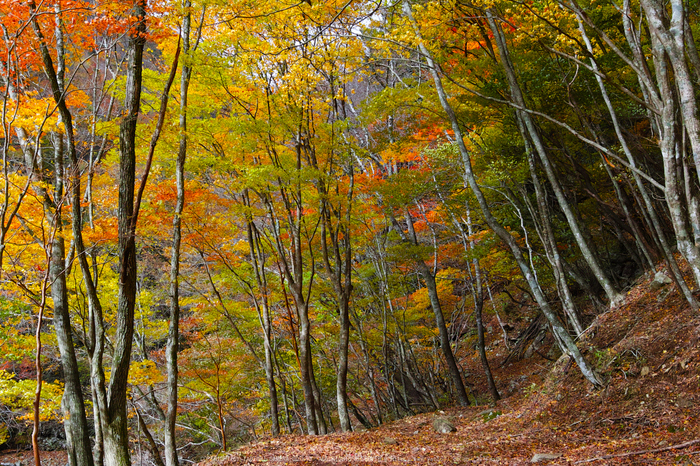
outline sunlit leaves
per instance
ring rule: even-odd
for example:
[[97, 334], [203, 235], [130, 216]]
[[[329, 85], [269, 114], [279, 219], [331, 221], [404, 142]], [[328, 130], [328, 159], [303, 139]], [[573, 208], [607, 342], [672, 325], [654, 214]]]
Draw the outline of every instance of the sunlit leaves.
[[159, 368], [157, 368], [155, 362], [148, 360], [143, 361], [132, 361], [129, 372], [129, 383], [133, 385], [152, 385], [164, 381], [165, 377]]
[[[11, 373], [4, 370], [0, 370], [0, 404], [1, 404], [13, 410], [24, 412], [21, 418], [29, 420], [34, 420], [33, 410], [34, 396], [36, 388], [36, 380], [32, 379], [16, 380]], [[42, 402], [40, 405], [40, 417], [42, 421], [52, 420], [62, 420], [61, 405], [61, 400], [63, 393], [63, 385], [57, 381], [55, 383], [43, 382], [42, 387]]]

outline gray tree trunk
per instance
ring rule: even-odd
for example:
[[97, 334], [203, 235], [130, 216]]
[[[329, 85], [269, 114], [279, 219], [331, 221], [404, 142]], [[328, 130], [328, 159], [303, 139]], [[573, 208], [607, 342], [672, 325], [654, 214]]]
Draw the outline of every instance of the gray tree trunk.
[[549, 321], [556, 338], [562, 342], [562, 350], [576, 362], [581, 372], [588, 381], [597, 386], [602, 386], [602, 380], [585, 359], [573, 340], [559, 320], [556, 314], [549, 304], [521, 251], [515, 239], [494, 217], [472, 170], [471, 158], [463, 139], [463, 135], [456, 116], [442, 84], [441, 78], [429, 52], [423, 43], [419, 30], [412, 15], [410, 4], [404, 0], [403, 5], [404, 14], [411, 22], [419, 42], [420, 51], [425, 58], [432, 75], [435, 87], [441, 104], [452, 126], [459, 151], [462, 156], [466, 179], [479, 204], [481, 210], [488, 225], [506, 245], [511, 251], [538, 304]]
[[651, 34], [657, 39], [664, 50], [673, 70], [673, 76], [679, 98], [679, 110], [682, 115], [682, 126], [685, 130], [689, 141], [698, 178], [700, 181], [700, 118], [698, 114], [698, 106], [692, 77], [686, 60], [685, 19], [687, 12], [683, 0], [670, 0], [671, 17], [667, 19], [666, 4], [656, 0], [642, 0], [641, 5], [644, 10]]
[[136, 135], [137, 121], [140, 108], [143, 56], [145, 41], [145, 0], [139, 0], [135, 3], [131, 16], [134, 22], [130, 31], [127, 50], [129, 54], [125, 98], [125, 114], [120, 125], [119, 139], [120, 145], [120, 174], [118, 208], [118, 233], [119, 280], [116, 334], [107, 399], [106, 409], [101, 415], [103, 426], [105, 461], [106, 466], [131, 466], [127, 421], [127, 384], [133, 336], [137, 273], [134, 207]]
[[[639, 175], [635, 171], [631, 171], [637, 186], [642, 197], [663, 254], [675, 281], [689, 304], [694, 310], [698, 310], [698, 304], [687, 284], [678, 266], [657, 215], [647, 190]], [[632, 167], [636, 167], [636, 162], [623, 134], [617, 116], [602, 78], [596, 73], [596, 80], [611, 118], [617, 138], [629, 163]], [[593, 48], [585, 29], [581, 18], [579, 16], [579, 29], [587, 49], [592, 54]], [[635, 41], [628, 17], [625, 22], [626, 35], [629, 43]], [[598, 70], [597, 62], [591, 58], [590, 62], [594, 71]], [[624, 206], [622, 199], [620, 203]], [[637, 56], [637, 61], [641, 58]]]
[[[311, 375], [312, 370], [310, 344], [310, 325], [308, 310], [308, 303], [304, 291], [306, 287], [310, 287], [313, 281], [313, 270], [308, 284], [304, 286], [301, 216], [301, 209], [288, 203], [285, 207], [289, 220], [288, 231], [291, 238], [291, 248], [289, 252], [283, 243], [275, 208], [269, 198], [264, 198], [273, 223], [272, 231], [275, 247], [280, 260], [281, 270], [289, 284], [289, 289], [294, 301], [298, 321], [299, 343], [298, 347], [299, 357], [299, 367], [303, 392], [308, 434], [316, 436], [319, 432], [315, 408], [315, 400]], [[301, 165], [301, 154], [297, 153], [298, 169]], [[301, 194], [297, 185], [297, 201], [301, 202]], [[283, 194], [284, 199], [288, 199], [287, 195]]]
[[[554, 274], [557, 290], [562, 302], [564, 311], [577, 336], [583, 334], [583, 328], [580, 322], [566, 278], [563, 263], [552, 227], [550, 214], [543, 188], [537, 175], [535, 161], [531, 146], [524, 130], [522, 121], [516, 116], [525, 145], [531, 177], [534, 187], [541, 228], [537, 229]], [[523, 197], [527, 200], [525, 193]]]
[[191, 4], [190, 0], [185, 0], [183, 5], [186, 12], [183, 18], [180, 35], [181, 39], [181, 48], [184, 59], [181, 72], [180, 91], [179, 144], [176, 166], [176, 204], [173, 219], [172, 246], [170, 266], [170, 317], [168, 337], [165, 351], [167, 376], [167, 407], [164, 432], [164, 456], [166, 466], [179, 466], [179, 461], [177, 452], [176, 435], [176, 424], [178, 404], [178, 354], [180, 307], [179, 302], [179, 281], [181, 238], [181, 218], [185, 202], [184, 172], [187, 153], [187, 128], [188, 92], [191, 73], [191, 65], [189, 65], [191, 17], [189, 10]]
[[[69, 419], [66, 428], [72, 444], [68, 457], [76, 462], [75, 466], [91, 466], [93, 461], [76, 355], [72, 339], [72, 331], [68, 307], [65, 271], [65, 247], [63, 236], [58, 230], [53, 239], [51, 258], [50, 273], [52, 280], [52, 297], [54, 297], [54, 323], [66, 382], [63, 405], [69, 409]], [[65, 102], [64, 87], [64, 75], [65, 53], [63, 46], [63, 36], [59, 4], [55, 4], [56, 12], [56, 21], [57, 61], [55, 66], [39, 24], [36, 18], [36, 3], [32, 0], [28, 3], [32, 14], [32, 28], [39, 41], [44, 71], [48, 79], [53, 97], [59, 110], [60, 122], [65, 130], [68, 154], [74, 169], [71, 193], [74, 237], [76, 228], [80, 223], [80, 195], [79, 174], [77, 168], [74, 135], [71, 115]], [[60, 207], [63, 203], [63, 140], [59, 137], [56, 141], [56, 194], [60, 194], [60, 199], [49, 200], [45, 193], [44, 198], [55, 207], [54, 211], [56, 227], [62, 230]], [[82, 244], [81, 229], [78, 229], [78, 234], [74, 239]]]
[[[496, 385], [488, 360], [486, 352], [483, 319], [482, 317], [484, 298], [482, 272], [477, 258], [474, 258], [472, 262], [474, 267], [474, 285], [472, 289], [474, 300], [477, 329], [479, 353], [482, 366], [487, 379], [487, 383], [492, 397], [492, 403], [495, 404], [501, 397]], [[470, 237], [475, 233], [472, 221], [470, 205], [466, 204], [467, 216], [467, 231]], [[473, 249], [475, 245], [473, 240], [465, 241], [465, 248]]]
[[62, 405], [66, 411], [64, 426], [69, 444], [69, 460], [74, 462], [70, 466], [92, 465], [92, 457], [78, 364], [73, 341], [68, 302], [65, 257], [65, 246], [61, 208], [64, 202], [63, 195], [63, 142], [60, 135], [56, 135], [54, 139], [56, 145], [54, 162], [55, 172], [54, 198], [52, 200], [45, 192], [45, 206], [49, 214], [50, 223], [55, 225], [56, 230], [51, 246], [51, 258], [49, 275], [54, 314], [54, 325], [64, 377], [65, 386]]
[[680, 168], [678, 161], [681, 156], [678, 150], [679, 146], [677, 136], [678, 127], [677, 118], [677, 106], [667, 66], [666, 53], [660, 41], [652, 34], [652, 48], [656, 70], [656, 74], [664, 104], [662, 108], [660, 129], [661, 135], [660, 147], [664, 165], [665, 185], [666, 189], [665, 196], [669, 210], [679, 250], [689, 263], [694, 274], [696, 282], [700, 283], [700, 250], [694, 242], [694, 237], [689, 230], [688, 217], [686, 216], [685, 197], [682, 191], [683, 183], [679, 178]]
[[[322, 203], [322, 217], [321, 232], [323, 261], [326, 272], [333, 286], [336, 296], [338, 307], [340, 326], [338, 338], [338, 359], [336, 389], [336, 398], [340, 426], [343, 433], [352, 430], [348, 406], [347, 381], [349, 340], [350, 330], [349, 309], [352, 290], [352, 250], [350, 241], [351, 237], [349, 227], [351, 219], [351, 211], [353, 199], [353, 187], [354, 181], [352, 165], [350, 167], [350, 185], [347, 196], [347, 204], [345, 212], [341, 219], [342, 206], [331, 206], [326, 195]], [[320, 180], [319, 185], [324, 192], [329, 188]]]
[[[260, 321], [263, 336], [265, 355], [265, 361], [264, 366], [270, 400], [270, 412], [272, 425], [271, 432], [273, 436], [278, 436], [280, 432], [278, 398], [275, 376], [275, 357], [272, 342], [272, 328], [268, 298], [269, 293], [265, 271], [265, 256], [261, 247], [259, 234], [251, 219], [246, 219], [247, 234], [251, 260], [256, 279], [257, 285], [261, 295], [259, 300], [251, 290]], [[244, 198], [247, 206], [251, 205], [246, 191]], [[284, 400], [286, 407], [286, 398]]]
[[[583, 256], [594, 275], [604, 290], [612, 307], [620, 303], [624, 298], [615, 288], [599, 263], [597, 256], [591, 248], [584, 234], [579, 227], [579, 223], [564, 193], [531, 115], [527, 112], [520, 110], [516, 110], [526, 129], [527, 133], [533, 144], [557, 199], [558, 203], [564, 214]], [[502, 65], [508, 80], [513, 102], [520, 108], [527, 108], [521, 89], [516, 77], [507, 46], [500, 27], [491, 13], [488, 9], [486, 15], [500, 55]]]
[[[414, 262], [415, 266], [423, 278], [427, 290], [432, 311], [433, 311], [437, 328], [439, 332], [441, 349], [450, 374], [453, 389], [455, 390], [459, 404], [465, 407], [470, 405], [464, 384], [461, 373], [455, 359], [437, 290], [437, 284], [435, 280], [435, 276], [423, 259], [419, 257]], [[408, 228], [408, 239], [398, 225], [397, 220], [393, 220], [397, 231], [402, 237], [414, 245], [418, 245], [418, 241], [413, 226], [413, 221], [410, 214], [407, 209], [406, 214], [406, 221]]]

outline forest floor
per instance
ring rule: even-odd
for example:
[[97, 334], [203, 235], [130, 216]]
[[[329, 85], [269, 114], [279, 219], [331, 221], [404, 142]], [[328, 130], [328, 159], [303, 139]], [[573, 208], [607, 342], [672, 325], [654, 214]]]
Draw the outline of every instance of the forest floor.
[[[700, 317], [688, 308], [673, 285], [654, 291], [648, 289], [652, 275], [641, 276], [627, 292], [624, 304], [595, 317], [579, 344], [585, 355], [606, 379], [606, 388], [596, 389], [583, 379], [576, 367], [564, 356], [553, 362], [545, 358], [546, 345], [527, 359], [502, 365], [508, 353], [496, 322], [490, 323], [489, 342], [492, 369], [503, 398], [493, 407], [486, 405], [447, 409], [443, 412], [418, 414], [368, 430], [319, 436], [286, 435], [278, 438], [266, 438], [201, 462], [201, 466], [278, 465], [519, 465], [532, 463], [536, 454], [560, 455], [538, 463], [550, 465], [628, 465], [657, 464], [700, 465]], [[473, 393], [489, 393], [477, 358], [462, 361]], [[34, 465], [29, 452], [0, 452], [0, 463], [21, 463], [25, 466]], [[453, 421], [456, 432], [445, 434], [436, 433], [432, 423], [439, 416]], [[45, 452], [42, 457], [44, 466], [64, 466], [64, 452]], [[516, 309], [508, 318], [527, 313], [528, 309]], [[529, 324], [524, 320], [513, 325], [522, 330]]]
[[[517, 465], [533, 463], [537, 454], [548, 454], [557, 457], [537, 463], [551, 465], [630, 465], [657, 464], [700, 465], [700, 317], [689, 309], [672, 284], [654, 292], [648, 288], [653, 276], [647, 273], [628, 290], [624, 304], [598, 316], [589, 327], [580, 343], [585, 355], [605, 377], [607, 383], [604, 389], [593, 389], [566, 356], [552, 362], [536, 353], [528, 359], [500, 367], [506, 355], [501, 340], [501, 355], [491, 361], [499, 389], [504, 397], [494, 408], [487, 405], [448, 409], [440, 413], [424, 413], [362, 431], [315, 436], [290, 435], [264, 439], [202, 462], [200, 466], [274, 465]], [[488, 393], [477, 358], [464, 369], [476, 393]], [[455, 424], [456, 432], [445, 434], [434, 432], [433, 423], [436, 417], [447, 417]], [[496, 344], [497, 332], [491, 331], [491, 345]]]

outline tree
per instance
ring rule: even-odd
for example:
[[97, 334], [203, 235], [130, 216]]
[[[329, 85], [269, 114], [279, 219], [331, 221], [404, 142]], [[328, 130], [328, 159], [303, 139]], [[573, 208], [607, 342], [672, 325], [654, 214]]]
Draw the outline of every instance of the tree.
[[442, 80], [428, 50], [423, 43], [417, 24], [413, 18], [410, 4], [403, 2], [403, 12], [410, 22], [419, 41], [419, 48], [426, 60], [432, 76], [438, 96], [452, 126], [460, 153], [463, 159], [465, 174], [470, 187], [476, 197], [485, 219], [489, 226], [510, 249], [515, 257], [519, 267], [540, 307], [552, 326], [553, 331], [564, 352], [570, 355], [576, 362], [584, 376], [593, 384], [597, 386], [602, 385], [602, 381], [581, 354], [575, 343], [562, 325], [559, 319], [549, 305], [531, 269], [524, 258], [519, 246], [511, 234], [503, 228], [492, 214], [489, 206], [478, 185], [472, 169], [471, 158], [464, 142], [461, 128], [442, 85]]

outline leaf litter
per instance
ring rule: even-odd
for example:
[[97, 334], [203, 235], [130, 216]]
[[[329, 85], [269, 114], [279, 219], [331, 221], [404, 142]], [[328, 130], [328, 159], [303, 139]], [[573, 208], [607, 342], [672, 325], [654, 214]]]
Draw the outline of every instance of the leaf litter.
[[[556, 361], [526, 359], [498, 367], [507, 354], [491, 360], [499, 387], [506, 397], [490, 409], [485, 405], [447, 409], [438, 416], [448, 417], [458, 429], [454, 433], [440, 434], [433, 430], [432, 423], [438, 414], [424, 413], [385, 424], [367, 431], [316, 436], [290, 435], [265, 439], [198, 463], [202, 466], [283, 465], [472, 465], [529, 465], [536, 454], [562, 455], [537, 464], [641, 465], [645, 464], [700, 465], [700, 316], [693, 314], [673, 285], [671, 291], [658, 295], [647, 290], [654, 272], [640, 278], [637, 285], [630, 289], [623, 304], [596, 317], [579, 343], [586, 356], [607, 379], [606, 387], [597, 391], [587, 383], [565, 355]], [[477, 360], [461, 361], [475, 393], [488, 393]], [[491, 340], [499, 338], [492, 331]]]

